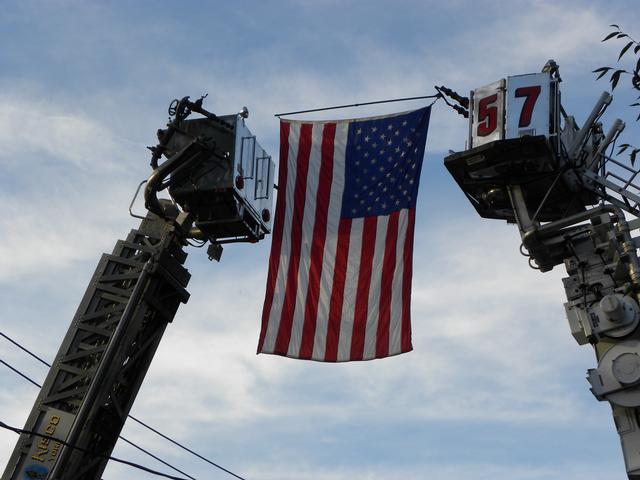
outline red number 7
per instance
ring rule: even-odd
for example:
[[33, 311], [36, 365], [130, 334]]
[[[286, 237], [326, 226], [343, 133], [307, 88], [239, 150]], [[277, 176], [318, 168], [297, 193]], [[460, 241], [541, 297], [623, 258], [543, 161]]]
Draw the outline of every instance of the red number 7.
[[518, 127], [521, 128], [530, 125], [535, 104], [541, 91], [541, 86], [537, 86], [521, 87], [515, 90], [515, 97], [518, 98], [525, 97], [524, 104], [520, 115]]

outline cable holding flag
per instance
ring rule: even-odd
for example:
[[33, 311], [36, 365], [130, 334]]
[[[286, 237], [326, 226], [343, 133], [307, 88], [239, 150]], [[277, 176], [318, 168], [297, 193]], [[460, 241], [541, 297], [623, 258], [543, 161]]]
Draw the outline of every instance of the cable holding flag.
[[439, 92], [433, 95], [409, 97], [390, 99], [366, 102], [360, 103], [348, 104], [336, 106], [303, 110], [274, 114], [275, 117], [279, 117], [288, 115], [308, 113], [322, 111], [337, 109], [356, 107], [377, 104], [424, 99], [433, 98], [437, 99], [442, 97], [442, 94]]

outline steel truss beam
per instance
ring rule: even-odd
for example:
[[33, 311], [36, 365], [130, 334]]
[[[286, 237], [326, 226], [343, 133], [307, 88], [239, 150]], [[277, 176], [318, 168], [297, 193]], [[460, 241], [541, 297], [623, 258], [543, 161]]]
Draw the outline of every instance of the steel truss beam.
[[186, 287], [191, 276], [183, 266], [187, 253], [183, 250], [184, 234], [192, 225], [188, 216], [182, 215], [175, 221], [166, 222], [150, 212], [137, 230], [132, 230], [126, 239], [117, 241], [112, 254], [103, 254], [24, 428], [62, 439], [91, 453], [71, 448], [27, 434], [21, 435], [1, 480], [22, 480], [26, 478], [39, 478], [43, 480], [99, 480], [114, 447], [168, 322], [172, 321], [181, 302], [185, 304], [189, 297]]

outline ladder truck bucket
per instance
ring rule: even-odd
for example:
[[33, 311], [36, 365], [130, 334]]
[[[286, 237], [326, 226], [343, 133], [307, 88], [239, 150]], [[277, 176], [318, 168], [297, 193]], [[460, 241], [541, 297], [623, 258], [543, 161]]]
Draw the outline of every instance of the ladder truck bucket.
[[571, 184], [562, 177], [563, 171], [558, 158], [559, 154], [547, 137], [540, 135], [500, 140], [461, 152], [450, 155], [445, 158], [445, 166], [478, 213], [482, 218], [502, 219], [516, 224], [516, 213], [510, 200], [509, 186], [516, 184], [521, 186], [526, 203], [532, 217], [537, 212], [536, 220], [541, 221], [551, 221], [585, 210], [585, 205], [597, 202], [596, 196], [587, 192], [575, 192]]
[[[157, 158], [152, 164], [154, 171], [147, 184], [145, 195], [147, 207], [156, 213], [163, 215], [157, 204], [157, 192], [167, 188], [171, 197], [182, 210], [193, 215], [195, 222], [193, 236], [216, 245], [234, 242], [257, 242], [272, 230], [275, 164], [272, 158], [262, 147], [246, 125], [248, 111], [245, 106], [238, 114], [217, 116], [201, 108], [201, 101], [190, 102], [186, 96], [173, 107], [174, 119], [165, 130], [158, 130], [159, 145], [152, 149]], [[186, 118], [193, 111], [203, 114], [203, 118]], [[163, 155], [167, 160], [159, 166], [156, 161]]]

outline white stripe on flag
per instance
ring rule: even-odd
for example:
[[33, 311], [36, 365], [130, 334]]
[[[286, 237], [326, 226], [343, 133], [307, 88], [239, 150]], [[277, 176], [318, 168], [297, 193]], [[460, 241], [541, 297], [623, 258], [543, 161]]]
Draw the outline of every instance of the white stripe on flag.
[[404, 261], [403, 254], [404, 246], [409, 220], [409, 212], [406, 208], [399, 211], [398, 232], [398, 238], [396, 248], [396, 257], [393, 281], [390, 315], [389, 355], [395, 355], [401, 353], [402, 316], [403, 310], [403, 300], [402, 296], [403, 288], [403, 267]]
[[291, 238], [290, 236], [294, 204], [294, 194], [297, 171], [296, 165], [297, 161], [300, 132], [300, 123], [291, 123], [289, 135], [289, 148], [287, 165], [286, 203], [281, 252], [277, 278], [275, 284], [273, 295], [273, 300], [263, 347], [263, 352], [271, 354], [274, 350], [279, 328], [285, 293], [286, 283], [291, 247]]
[[297, 290], [295, 298], [295, 303], [291, 336], [288, 348], [288, 356], [298, 357], [301, 345], [307, 293], [309, 285], [309, 276], [311, 253], [311, 246], [314, 232], [318, 185], [320, 176], [323, 124], [313, 124], [311, 135], [311, 147], [306, 185], [305, 200], [301, 234], [302, 238], [298, 271]]
[[375, 245], [369, 294], [367, 308], [367, 319], [366, 323], [363, 359], [371, 359], [376, 357], [376, 343], [378, 323], [380, 312], [379, 308], [383, 265], [389, 216], [385, 215], [377, 217], [377, 223]]
[[363, 237], [364, 218], [354, 218], [352, 221], [347, 264], [347, 269], [344, 290], [342, 317], [340, 328], [340, 333], [338, 349], [337, 361], [346, 361], [350, 359], [352, 334], [355, 318], [355, 307], [358, 288], [360, 269], [360, 260]]
[[321, 278], [319, 288], [319, 300], [316, 329], [314, 339], [313, 360], [324, 360], [325, 356], [330, 303], [333, 285], [336, 251], [342, 204], [342, 196], [344, 189], [345, 181], [344, 160], [349, 126], [348, 122], [337, 122], [334, 140], [333, 174], [327, 221], [326, 241], [324, 251]]

